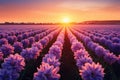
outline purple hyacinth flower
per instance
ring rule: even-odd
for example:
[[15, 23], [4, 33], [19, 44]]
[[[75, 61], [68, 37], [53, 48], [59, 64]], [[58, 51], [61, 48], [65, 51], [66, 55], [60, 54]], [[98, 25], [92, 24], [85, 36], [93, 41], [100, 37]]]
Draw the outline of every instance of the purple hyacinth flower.
[[39, 41], [40, 39], [40, 35], [38, 34], [36, 35], [35, 36], [35, 41]]
[[15, 42], [13, 45], [15, 53], [20, 53], [21, 52], [23, 48], [23, 44], [20, 42]]
[[54, 66], [51, 66], [47, 63], [45, 63], [41, 65], [39, 69], [38, 67], [38, 72], [34, 73], [34, 79], [32, 80], [59, 80], [60, 76], [60, 75], [56, 73], [59, 71], [59, 67], [54, 68]]
[[112, 39], [113, 43], [119, 43], [120, 41], [120, 39], [117, 37], [113, 37]]
[[75, 37], [71, 37], [70, 39], [70, 43], [77, 42], [76, 38]]
[[5, 45], [3, 44], [8, 44], [8, 40], [4, 38], [0, 39], [0, 46]]
[[64, 43], [64, 39], [62, 38], [58, 38], [57, 41], [59, 41], [63, 44]]
[[21, 41], [23, 45], [24, 48], [27, 48], [29, 45], [30, 44], [28, 39], [25, 39]]
[[2, 48], [1, 46], [0, 51], [5, 55], [3, 56], [8, 56], [9, 54], [13, 54], [14, 52], [14, 47], [10, 46], [12, 45], [7, 44], [6, 45], [2, 45]]
[[117, 59], [116, 55], [115, 55], [112, 53], [108, 53], [104, 56], [104, 60], [111, 65], [112, 64], [117, 61]]
[[104, 74], [104, 68], [102, 68], [102, 67], [99, 63], [95, 64], [96, 63], [89, 64], [91, 63], [86, 63], [85, 66], [84, 65], [80, 71], [80, 74], [83, 80], [103, 80]]
[[97, 56], [102, 57], [107, 53], [109, 52], [107, 51], [103, 48], [104, 47], [98, 46], [95, 48], [95, 53]]
[[55, 67], [59, 67], [60, 65], [59, 59], [56, 59], [56, 56], [52, 54], [46, 54], [44, 58], [43, 56], [42, 62], [44, 63], [48, 63], [49, 65], [53, 65]]
[[29, 38], [28, 39], [31, 46], [35, 41], [34, 37], [31, 37]]
[[89, 56], [88, 52], [83, 49], [79, 49], [81, 50], [77, 50], [74, 54], [74, 59], [80, 59], [80, 58], [85, 56]]
[[27, 48], [22, 50], [21, 55], [22, 56], [26, 59], [25, 60], [29, 61], [30, 60], [37, 59], [38, 55], [39, 57], [39, 52], [40, 52], [38, 48], [37, 47], [33, 47], [31, 48]]
[[55, 45], [51, 47], [50, 48], [48, 53], [50, 54], [54, 54], [58, 60], [59, 59], [60, 59], [62, 52], [60, 48], [61, 47], [59, 47]]
[[87, 47], [91, 49], [93, 51], [95, 51], [95, 48], [99, 45], [93, 42], [89, 42], [87, 45]]
[[91, 38], [87, 37], [86, 36], [84, 40], [85, 44], [87, 44], [92, 41]]
[[17, 38], [17, 39], [19, 42], [23, 39], [22, 35], [18, 35]]
[[111, 51], [114, 53], [119, 54], [120, 52], [120, 43], [113, 43], [111, 47]]
[[71, 47], [72, 51], [75, 52], [78, 50], [83, 49], [84, 49], [83, 45], [79, 42], [74, 42]]
[[19, 77], [19, 73], [13, 72], [14, 71], [9, 71], [6, 69], [0, 69], [0, 80], [17, 80]]
[[105, 45], [106, 41], [107, 40], [103, 37], [101, 38], [100, 39], [100, 43], [104, 45]]
[[63, 49], [63, 45], [62, 42], [58, 41], [57, 41], [53, 44], [56, 45], [61, 48], [61, 51]]
[[76, 63], [79, 69], [83, 68], [82, 67], [83, 65], [84, 67], [85, 63], [90, 63], [91, 64], [93, 62], [91, 58], [88, 56], [83, 56], [75, 61], [77, 61], [77, 63]]
[[11, 45], [15, 43], [14, 42], [18, 41], [17, 40], [17, 37], [15, 36], [9, 36], [7, 39], [8, 41]]
[[21, 72], [24, 68], [25, 65], [24, 58], [18, 54], [12, 55], [11, 53], [11, 55], [4, 59], [4, 63], [2, 63], [2, 68], [5, 69], [6, 69], [10, 71], [17, 72]]
[[95, 36], [93, 37], [93, 41], [94, 41], [98, 42], [100, 38]]
[[53, 39], [53, 35], [48, 35], [49, 40], [52, 40]]
[[40, 51], [41, 52], [43, 48], [42, 44], [38, 42], [36, 42], [32, 44], [32, 47], [37, 47]]
[[28, 37], [28, 33], [27, 32], [22, 35], [23, 39], [26, 39]]
[[49, 40], [49, 39], [50, 38], [46, 37], [42, 39], [41, 38], [40, 42], [43, 46], [44, 47], [48, 44]]

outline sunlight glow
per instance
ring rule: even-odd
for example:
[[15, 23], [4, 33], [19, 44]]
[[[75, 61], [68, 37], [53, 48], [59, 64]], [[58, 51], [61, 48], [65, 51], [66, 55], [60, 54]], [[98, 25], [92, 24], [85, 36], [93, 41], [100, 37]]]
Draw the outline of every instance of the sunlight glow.
[[61, 21], [63, 23], [61, 25], [63, 26], [61, 27], [68, 28], [71, 26], [71, 18], [69, 17], [63, 17]]
[[66, 17], [64, 18], [63, 18], [62, 22], [65, 23], [70, 23], [70, 19]]

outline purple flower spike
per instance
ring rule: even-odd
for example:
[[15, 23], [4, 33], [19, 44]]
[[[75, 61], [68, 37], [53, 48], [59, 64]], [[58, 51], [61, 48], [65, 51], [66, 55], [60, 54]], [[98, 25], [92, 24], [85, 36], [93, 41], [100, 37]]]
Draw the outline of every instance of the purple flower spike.
[[26, 60], [28, 61], [32, 59], [37, 59], [38, 55], [39, 57], [39, 52], [40, 52], [37, 47], [31, 47], [33, 48], [29, 48], [23, 49], [23, 51], [21, 53], [21, 57], [22, 55], [25, 59]]
[[28, 39], [23, 39], [25, 40], [22, 40], [23, 47], [26, 48], [30, 45], [28, 44], [30, 44]]
[[112, 64], [117, 61], [117, 57], [112, 53], [107, 53], [104, 57], [105, 61], [111, 65]]
[[38, 72], [34, 73], [34, 79], [32, 80], [59, 80], [60, 76], [60, 75], [56, 73], [59, 71], [59, 67], [54, 68], [54, 66], [51, 66], [47, 63], [45, 63], [41, 65], [39, 69], [38, 67]]
[[54, 35], [48, 35], [49, 40], [52, 40], [53, 36]]
[[109, 52], [105, 51], [105, 49], [103, 47], [99, 46], [98, 45], [95, 49], [95, 54], [100, 57], [102, 57], [107, 53]]
[[13, 72], [14, 71], [9, 71], [6, 69], [0, 69], [0, 80], [17, 80], [19, 77], [19, 73]]
[[49, 39], [50, 38], [46, 37], [42, 39], [41, 38], [40, 42], [43, 46], [44, 48], [46, 46], [49, 41]]
[[63, 47], [62, 42], [58, 41], [57, 41], [53, 44], [56, 45], [62, 49], [63, 49]]
[[103, 80], [104, 74], [104, 70], [100, 64], [99, 63], [95, 64], [96, 63], [89, 64], [91, 63], [86, 63], [85, 66], [84, 65], [80, 71], [80, 74], [83, 80]]
[[72, 51], [75, 52], [78, 50], [83, 49], [84, 49], [82, 44], [79, 42], [74, 42], [72, 46], [71, 47]]
[[18, 35], [17, 38], [19, 42], [23, 39], [22, 35]]
[[14, 42], [18, 41], [17, 40], [17, 37], [15, 36], [9, 36], [7, 39], [8, 41], [11, 45], [15, 43]]
[[22, 35], [24, 40], [25, 39], [28, 37], [28, 32], [27, 32]]
[[77, 63], [76, 63], [80, 70], [82, 67], [83, 65], [84, 67], [85, 63], [90, 63], [91, 64], [93, 62], [91, 58], [87, 56], [84, 56], [79, 59], [77, 59]]
[[76, 38], [72, 36], [70, 40], [70, 43], [76, 42]]
[[33, 44], [35, 41], [34, 37], [29, 37], [31, 38], [28, 38], [30, 44]]
[[8, 56], [9, 54], [13, 54], [14, 52], [14, 47], [10, 46], [12, 45], [7, 44], [6, 45], [2, 45], [2, 48], [1, 46], [0, 51], [5, 55], [3, 56]]
[[120, 39], [116, 37], [113, 37], [112, 40], [114, 43], [119, 43], [120, 41]]
[[40, 51], [41, 52], [43, 48], [42, 44], [38, 42], [34, 42], [36, 43], [32, 44], [32, 47], [37, 47]]
[[74, 54], [74, 58], [76, 59], [80, 59], [80, 58], [85, 56], [89, 56], [88, 52], [83, 49], [79, 49], [81, 50], [77, 50]]
[[24, 58], [18, 54], [12, 55], [12, 53], [9, 57], [4, 59], [4, 63], [2, 63], [2, 68], [7, 70], [10, 71], [17, 72], [21, 72], [24, 68], [25, 65]]
[[3, 44], [8, 44], [8, 40], [4, 38], [0, 39], [0, 46], [5, 45]]
[[98, 47], [98, 44], [92, 42], [88, 42], [90, 43], [88, 47], [89, 49], [89, 46], [91, 50], [94, 51], [95, 51], [96, 47]]
[[40, 39], [40, 35], [38, 34], [36, 35], [35, 36], [35, 41], [39, 41]]
[[59, 59], [60, 59], [62, 51], [61, 53], [61, 51], [60, 47], [59, 47], [55, 45], [56, 46], [52, 46], [49, 51], [49, 54], [54, 54], [58, 60]]
[[55, 67], [59, 67], [60, 65], [60, 63], [58, 59], [56, 59], [56, 56], [52, 54], [46, 54], [44, 58], [43, 56], [42, 62], [44, 63], [48, 63], [49, 65], [53, 65]]
[[21, 52], [23, 48], [23, 44], [21, 42], [18, 42], [14, 43], [13, 47], [14, 45], [14, 49], [15, 53], [20, 53]]
[[86, 36], [84, 40], [85, 44], [87, 44], [92, 41], [91, 38], [87, 37]]

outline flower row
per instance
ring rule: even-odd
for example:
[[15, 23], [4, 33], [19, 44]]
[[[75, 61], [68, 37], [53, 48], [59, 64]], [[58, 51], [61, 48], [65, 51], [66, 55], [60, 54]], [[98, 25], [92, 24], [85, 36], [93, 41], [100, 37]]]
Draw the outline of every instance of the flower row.
[[58, 74], [60, 63], [59, 61], [61, 57], [62, 53], [63, 46], [64, 40], [64, 29], [63, 29], [58, 36], [57, 39], [50, 48], [48, 52], [49, 53], [45, 55], [42, 60], [42, 64], [41, 64], [39, 69], [38, 67], [38, 72], [34, 73], [34, 80], [59, 80], [60, 76], [60, 74]]
[[106, 47], [112, 52], [115, 54], [118, 54], [116, 55], [120, 54], [119, 51], [120, 53], [120, 39], [117, 37], [111, 37], [108, 35], [105, 36], [99, 33], [96, 34], [95, 32], [92, 32], [88, 31], [90, 32], [85, 31], [87, 32], [81, 31], [80, 30], [78, 31], [85, 35], [90, 37], [93, 41], [98, 43]]
[[71, 44], [71, 48], [74, 54], [74, 58], [76, 61], [76, 65], [77, 65], [80, 72], [80, 74], [83, 80], [103, 80], [104, 74], [104, 68], [102, 68], [102, 67], [98, 62], [97, 64], [93, 62], [92, 58], [90, 56], [86, 50], [85, 49], [82, 43], [78, 41], [74, 35], [68, 30], [67, 29], [67, 33]]
[[[52, 29], [48, 30], [47, 31], [37, 35], [39, 35], [39, 37], [37, 37], [37, 41], [36, 41], [36, 37], [31, 37], [27, 39], [25, 39], [20, 42], [16, 42], [12, 45], [8, 44], [9, 43], [5, 40], [4, 39], [2, 43], [4, 44], [0, 47], [0, 51], [3, 55], [3, 57], [7, 57], [9, 54], [18, 53], [19, 53], [24, 49], [32, 46], [32, 44], [36, 42], [40, 40], [40, 38], [44, 37], [45, 36], [49, 33], [52, 32]], [[2, 58], [2, 55], [1, 56]]]
[[119, 64], [120, 60], [120, 56], [119, 58], [120, 54], [119, 56], [116, 56], [116, 55], [112, 53], [108, 50], [98, 44], [94, 42], [93, 42], [91, 38], [82, 34], [75, 30], [71, 29], [73, 33], [75, 33], [82, 42], [83, 40], [83, 42], [87, 47], [88, 48], [94, 52], [95, 52], [95, 56], [96, 54], [99, 58], [103, 58], [105, 61], [106, 62], [111, 65], [112, 64], [116, 62], [118, 62]]
[[[22, 70], [24, 70], [25, 65], [26, 67], [25, 63], [26, 61], [29, 62], [29, 60], [37, 59], [37, 58], [40, 54], [41, 50], [42, 52], [43, 46], [40, 42], [37, 42], [33, 44], [31, 48], [29, 48], [23, 49], [21, 53], [20, 54], [20, 55], [16, 53], [17, 54], [12, 55], [14, 54], [10, 54], [8, 57], [4, 59], [4, 61], [1, 66], [2, 66], [2, 69], [0, 69], [0, 80], [17, 80], [18, 79], [20, 75], [19, 75]], [[42, 39], [46, 39], [44, 38], [49, 37], [49, 40], [50, 42], [53, 37], [58, 31], [59, 30], [56, 30], [54, 31], [47, 36]]]

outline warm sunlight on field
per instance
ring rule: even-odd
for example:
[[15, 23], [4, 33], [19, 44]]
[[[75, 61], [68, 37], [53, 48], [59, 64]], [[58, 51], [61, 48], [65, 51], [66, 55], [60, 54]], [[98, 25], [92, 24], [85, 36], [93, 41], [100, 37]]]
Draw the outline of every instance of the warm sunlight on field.
[[120, 15], [120, 0], [0, 0], [0, 80], [120, 80]]

